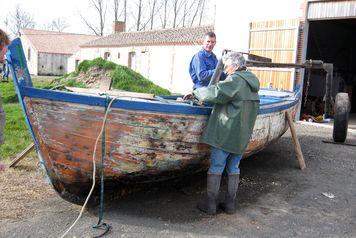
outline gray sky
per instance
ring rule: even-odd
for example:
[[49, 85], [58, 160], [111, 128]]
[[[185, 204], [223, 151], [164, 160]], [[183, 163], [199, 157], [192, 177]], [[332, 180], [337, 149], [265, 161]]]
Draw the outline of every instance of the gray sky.
[[[50, 23], [53, 19], [60, 18], [66, 21], [70, 26], [63, 31], [69, 32], [89, 34], [93, 34], [88, 28], [80, 17], [80, 13], [87, 19], [94, 19], [97, 17], [94, 9], [90, 5], [90, 0], [0, 0], [0, 27], [9, 33], [10, 33], [10, 29], [6, 29], [4, 22], [7, 16], [14, 13], [17, 4], [19, 4], [21, 10], [31, 14], [36, 24], [36, 29], [43, 29], [43, 25]], [[113, 18], [113, 0], [108, 0], [108, 6], [107, 10], [105, 34], [111, 34]], [[205, 18], [209, 21], [213, 18], [214, 10], [214, 0], [206, 0], [206, 6], [204, 14], [209, 16]], [[135, 3], [131, 3], [132, 9], [130, 9], [130, 5], [128, 5], [128, 21], [135, 22], [132, 21], [133, 17], [136, 13]], [[157, 14], [156, 24], [160, 24]], [[212, 24], [212, 22], [204, 23], [202, 24]], [[126, 29], [130, 30], [129, 25]]]
[[51, 22], [53, 19], [58, 18], [64, 19], [71, 26], [64, 30], [69, 32], [84, 33], [89, 33], [88, 29], [87, 29], [80, 18], [79, 13], [86, 14], [88, 11], [88, 0], [9, 0], [0, 0], [0, 7], [1, 11], [0, 18], [0, 27], [5, 30], [4, 20], [5, 20], [7, 15], [14, 12], [16, 5], [19, 4], [21, 9], [31, 14], [38, 26]]

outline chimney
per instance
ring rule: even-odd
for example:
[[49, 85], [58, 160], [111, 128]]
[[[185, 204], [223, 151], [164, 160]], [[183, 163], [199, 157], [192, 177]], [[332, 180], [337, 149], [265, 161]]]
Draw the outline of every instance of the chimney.
[[113, 33], [116, 33], [125, 32], [125, 22], [121, 21], [114, 21], [113, 24]]

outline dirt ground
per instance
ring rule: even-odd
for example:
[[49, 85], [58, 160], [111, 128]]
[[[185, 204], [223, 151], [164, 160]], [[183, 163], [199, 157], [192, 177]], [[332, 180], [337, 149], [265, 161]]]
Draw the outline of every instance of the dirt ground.
[[[241, 181], [238, 196], [238, 212], [232, 216], [220, 212], [217, 216], [204, 215], [196, 209], [196, 203], [205, 188], [205, 174], [197, 175], [178, 183], [164, 183], [107, 203], [105, 208], [104, 221], [112, 226], [112, 231], [105, 237], [356, 237], [356, 175], [355, 171], [356, 147], [323, 143], [322, 140], [331, 138], [332, 133], [331, 129], [313, 127], [299, 124], [297, 128], [307, 167], [304, 171], [299, 171], [289, 132], [284, 135], [280, 140], [266, 149], [241, 163]], [[0, 173], [0, 237], [59, 237], [72, 223], [78, 215], [80, 208], [61, 199], [46, 181], [44, 174], [32, 159], [28, 158], [15, 169], [8, 169]], [[67, 237], [92, 237], [98, 234], [102, 231], [91, 228], [97, 221], [98, 207], [86, 209], [82, 218]], [[356, 144], [356, 134], [348, 134], [348, 143]]]

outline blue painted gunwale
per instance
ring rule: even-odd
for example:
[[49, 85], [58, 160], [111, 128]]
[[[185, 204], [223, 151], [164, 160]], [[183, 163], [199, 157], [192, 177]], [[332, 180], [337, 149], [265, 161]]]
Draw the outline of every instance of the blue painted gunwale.
[[[132, 110], [140, 110], [150, 112], [172, 113], [198, 115], [209, 115], [212, 109], [211, 107], [203, 106], [194, 106], [184, 103], [178, 103], [174, 101], [170, 102], [155, 100], [151, 101], [149, 100], [135, 101], [122, 97], [115, 101], [112, 105], [113, 108]], [[82, 104], [92, 106], [105, 107], [106, 96], [101, 96], [87, 95], [75, 93], [59, 91], [40, 89], [29, 87], [19, 86], [23, 97], [35, 98], [72, 103]], [[259, 114], [266, 114], [284, 110], [294, 106], [299, 102], [299, 97], [285, 98], [266, 96], [261, 96], [260, 99], [261, 100], [260, 105]]]

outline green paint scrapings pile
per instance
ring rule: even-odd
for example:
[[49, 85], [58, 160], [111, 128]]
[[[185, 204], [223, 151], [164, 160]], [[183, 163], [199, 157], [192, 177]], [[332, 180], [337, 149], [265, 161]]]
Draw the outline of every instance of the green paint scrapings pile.
[[55, 85], [59, 85], [79, 87], [101, 87], [97, 85], [103, 85], [104, 81], [108, 86], [112, 80], [111, 87], [113, 89], [143, 93], [149, 93], [157, 95], [170, 95], [171, 93], [167, 90], [155, 84], [138, 73], [125, 66], [119, 65], [101, 58], [97, 58], [93, 60], [85, 60], [78, 65], [77, 71], [66, 75], [61, 78], [54, 80], [52, 87]]

